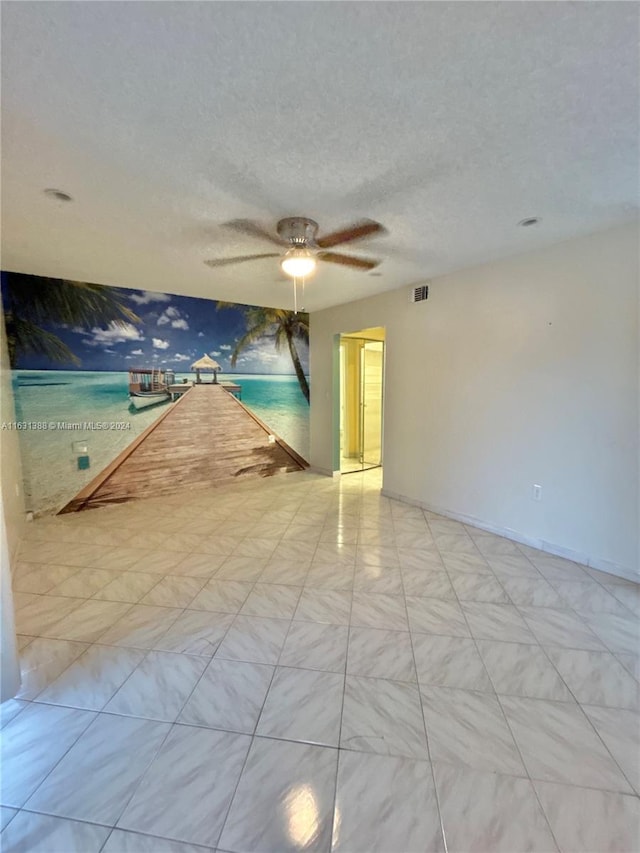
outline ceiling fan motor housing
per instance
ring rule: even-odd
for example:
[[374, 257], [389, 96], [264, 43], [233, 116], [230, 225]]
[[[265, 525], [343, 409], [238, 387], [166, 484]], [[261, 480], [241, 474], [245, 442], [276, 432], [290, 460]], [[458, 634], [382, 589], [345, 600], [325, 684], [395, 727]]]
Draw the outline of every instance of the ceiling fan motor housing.
[[277, 232], [280, 237], [288, 242], [292, 245], [314, 246], [319, 225], [315, 221], [305, 217], [289, 217], [279, 221], [277, 225]]

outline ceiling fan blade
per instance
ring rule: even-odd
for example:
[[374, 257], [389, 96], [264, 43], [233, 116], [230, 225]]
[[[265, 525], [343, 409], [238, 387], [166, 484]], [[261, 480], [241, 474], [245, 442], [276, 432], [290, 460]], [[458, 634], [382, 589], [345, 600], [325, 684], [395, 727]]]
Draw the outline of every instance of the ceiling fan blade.
[[372, 220], [364, 220], [350, 226], [317, 239], [317, 245], [321, 248], [329, 248], [341, 244], [358, 240], [376, 234], [381, 234], [386, 233], [386, 229], [380, 224]]
[[242, 234], [260, 239], [266, 240], [279, 246], [286, 244], [275, 235], [262, 228], [260, 225], [250, 220], [236, 219], [222, 224], [222, 227], [230, 229]]
[[205, 260], [204, 263], [211, 267], [217, 267], [235, 264], [263, 258], [267, 258], [280, 257], [280, 253], [268, 253], [264, 254], [258, 254], [216, 259]]
[[325, 261], [363, 270], [369, 270], [373, 269], [379, 265], [381, 261], [355, 257], [333, 252], [319, 252], [317, 256], [320, 260]]

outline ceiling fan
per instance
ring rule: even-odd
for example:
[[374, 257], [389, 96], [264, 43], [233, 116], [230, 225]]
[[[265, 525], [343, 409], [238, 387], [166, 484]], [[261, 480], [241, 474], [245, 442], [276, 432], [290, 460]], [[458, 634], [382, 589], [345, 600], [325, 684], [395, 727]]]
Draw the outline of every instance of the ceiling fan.
[[295, 279], [304, 279], [314, 272], [318, 260], [337, 264], [364, 271], [369, 271], [375, 268], [381, 261], [351, 256], [327, 250], [339, 245], [386, 233], [386, 229], [380, 224], [372, 220], [363, 220], [343, 229], [331, 233], [322, 237], [317, 237], [318, 225], [315, 221], [306, 217], [289, 217], [278, 221], [276, 228], [277, 236], [264, 229], [260, 225], [249, 220], [235, 220], [228, 222], [224, 226], [243, 234], [265, 240], [275, 244], [281, 248], [281, 252], [274, 252], [206, 260], [204, 263], [213, 268], [265, 258], [280, 258], [280, 266], [284, 273]]

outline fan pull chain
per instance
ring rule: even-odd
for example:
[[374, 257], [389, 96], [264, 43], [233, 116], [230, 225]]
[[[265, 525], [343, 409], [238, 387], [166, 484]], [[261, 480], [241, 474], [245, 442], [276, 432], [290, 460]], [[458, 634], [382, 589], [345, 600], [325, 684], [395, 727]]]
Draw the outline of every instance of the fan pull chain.
[[297, 279], [294, 275], [293, 282], [294, 306], [294, 314], [297, 314]]

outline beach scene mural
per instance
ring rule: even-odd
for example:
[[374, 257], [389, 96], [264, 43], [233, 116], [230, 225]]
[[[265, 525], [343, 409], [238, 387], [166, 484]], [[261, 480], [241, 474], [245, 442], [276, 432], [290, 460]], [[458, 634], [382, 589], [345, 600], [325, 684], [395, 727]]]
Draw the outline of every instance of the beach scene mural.
[[2, 294], [16, 408], [16, 422], [1, 427], [19, 431], [27, 509], [37, 515], [58, 511], [164, 414], [193, 383], [220, 383], [275, 435], [305, 460], [309, 454], [308, 315], [284, 310], [233, 304], [163, 293], [44, 278], [4, 272], [2, 276]]

